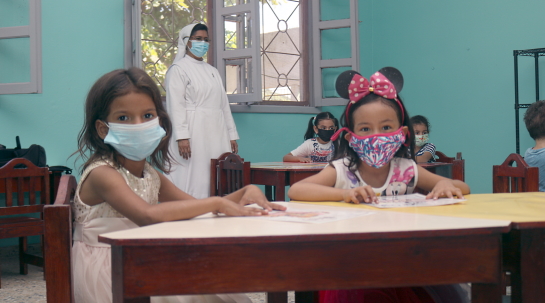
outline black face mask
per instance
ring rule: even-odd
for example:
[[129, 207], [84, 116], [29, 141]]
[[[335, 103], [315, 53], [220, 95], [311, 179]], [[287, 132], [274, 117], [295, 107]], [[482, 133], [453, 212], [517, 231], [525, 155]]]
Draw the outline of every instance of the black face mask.
[[326, 142], [328, 142], [332, 139], [331, 138], [335, 132], [335, 130], [328, 130], [318, 129], [318, 133], [317, 134], [320, 139]]

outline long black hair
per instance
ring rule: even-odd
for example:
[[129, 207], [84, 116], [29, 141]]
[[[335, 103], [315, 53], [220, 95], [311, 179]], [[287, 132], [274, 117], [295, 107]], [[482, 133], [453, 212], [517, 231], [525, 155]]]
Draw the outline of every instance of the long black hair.
[[318, 126], [319, 122], [322, 120], [329, 120], [327, 119], [333, 120], [336, 129], [340, 129], [339, 128], [338, 118], [337, 120], [330, 112], [322, 112], [313, 117], [311, 117], [308, 123], [308, 126], [304, 136], [304, 140], [307, 140], [312, 138], [315, 137], [314, 126]]

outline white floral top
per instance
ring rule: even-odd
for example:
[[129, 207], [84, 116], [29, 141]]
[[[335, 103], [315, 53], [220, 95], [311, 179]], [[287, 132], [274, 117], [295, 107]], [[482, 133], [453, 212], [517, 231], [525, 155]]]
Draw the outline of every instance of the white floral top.
[[[76, 223], [85, 223], [96, 218], [123, 218], [124, 216], [111, 207], [108, 203], [104, 202], [93, 206], [90, 206], [82, 202], [79, 195], [80, 187], [83, 182], [92, 170], [100, 166], [107, 165], [115, 167], [111, 161], [107, 160], [99, 160], [89, 165], [84, 171], [80, 179], [76, 192], [73, 210], [73, 216]], [[132, 190], [149, 204], [158, 204], [158, 197], [160, 185], [160, 180], [157, 172], [150, 164], [146, 162], [143, 173], [143, 178], [136, 177], [123, 167], [115, 168], [123, 177]]]

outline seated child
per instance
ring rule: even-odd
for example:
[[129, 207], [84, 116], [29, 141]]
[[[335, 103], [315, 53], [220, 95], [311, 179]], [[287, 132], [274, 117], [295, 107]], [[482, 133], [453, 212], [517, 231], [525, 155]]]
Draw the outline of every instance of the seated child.
[[528, 131], [530, 135], [535, 141], [535, 146], [526, 150], [524, 158], [528, 165], [539, 168], [539, 190], [544, 193], [545, 189], [545, 100], [540, 100], [532, 104], [527, 110], [524, 116], [524, 120]]
[[328, 162], [332, 158], [335, 148], [334, 144], [331, 141], [331, 137], [338, 128], [338, 120], [329, 112], [322, 112], [314, 117], [310, 118], [306, 132], [304, 136], [305, 141], [300, 146], [283, 157], [283, 162]]
[[436, 149], [434, 144], [428, 142], [429, 139], [430, 125], [426, 117], [419, 115], [411, 117], [410, 121], [413, 128], [414, 133], [415, 137], [415, 157], [417, 163], [427, 163], [435, 162], [435, 153]]
[[[285, 208], [267, 201], [262, 192], [252, 184], [227, 196], [197, 199], [180, 190], [159, 171], [168, 172], [172, 161], [168, 152], [168, 145], [172, 130], [172, 124], [163, 106], [158, 88], [151, 78], [141, 69], [132, 68], [127, 70], [119, 69], [103, 75], [92, 87], [86, 99], [84, 125], [78, 137], [78, 152], [85, 161], [72, 208], [74, 220], [74, 243], [72, 249], [73, 261], [72, 265], [75, 302], [112, 302], [111, 247], [98, 241], [98, 234], [128, 229], [160, 222], [189, 219], [209, 212], [220, 213], [230, 216], [253, 216], [266, 214], [268, 210]], [[180, 296], [151, 298], [151, 302], [176, 302], [180, 303], [199, 302], [239, 302], [252, 303], [245, 294], [222, 294], [214, 295]], [[243, 207], [254, 202], [265, 209]]]
[[[336, 81], [339, 95], [350, 99], [341, 120], [342, 128], [332, 137], [333, 141], [340, 139], [339, 147], [335, 153], [334, 160], [319, 173], [296, 183], [289, 190], [288, 195], [292, 200], [307, 201], [343, 201], [347, 203], [370, 203], [377, 200], [378, 195], [400, 195], [412, 193], [416, 186], [430, 192], [426, 198], [453, 197], [462, 197], [470, 192], [469, 186], [461, 181], [448, 179], [434, 174], [419, 166], [412, 160], [413, 156], [409, 154], [409, 147], [414, 140], [414, 135], [409, 133], [409, 115], [397, 94], [403, 82], [401, 74], [396, 68], [386, 67], [373, 75], [369, 81], [354, 71], [343, 72]], [[420, 288], [390, 288], [388, 289], [331, 290], [320, 292], [320, 303], [378, 302], [401, 303], [434, 302], [428, 293]], [[346, 83], [345, 92], [339, 83]]]

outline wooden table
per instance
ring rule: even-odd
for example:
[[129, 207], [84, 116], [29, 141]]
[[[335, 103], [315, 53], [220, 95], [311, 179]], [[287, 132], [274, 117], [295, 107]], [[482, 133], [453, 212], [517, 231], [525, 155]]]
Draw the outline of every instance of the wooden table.
[[[510, 229], [508, 221], [442, 217], [407, 213], [377, 211], [367, 216], [320, 224], [276, 222], [250, 218], [213, 218], [209, 215], [190, 220], [163, 223], [99, 236], [99, 241], [112, 244], [112, 276], [113, 302], [149, 302], [149, 296], [161, 295], [245, 292], [267, 292], [304, 291], [324, 289], [345, 289], [369, 287], [394, 287], [449, 284], [462, 282], [497, 284], [500, 278], [501, 235]], [[325, 210], [338, 209], [324, 206], [289, 203], [296, 210]]]
[[[290, 186], [299, 181], [315, 174], [322, 170], [328, 163], [308, 163], [286, 162], [258, 162], [256, 163], [251, 163], [251, 184], [265, 185], [265, 194], [268, 200], [273, 201], [285, 201], [285, 186]], [[273, 193], [273, 186], [274, 188], [274, 196]]]
[[[390, 211], [417, 214], [438, 215], [452, 217], [505, 220], [512, 221], [512, 230], [503, 236], [503, 268], [511, 272], [511, 303], [541, 303], [545, 301], [545, 193], [537, 192], [531, 193], [481, 194], [466, 195], [467, 201], [461, 204], [433, 207], [418, 207], [387, 209]], [[478, 285], [472, 288], [473, 295], [472, 303], [487, 302], [487, 297], [492, 294], [496, 296], [503, 291], [495, 285]], [[346, 207], [354, 207], [362, 209], [376, 209], [369, 206], [361, 205], [351, 205], [335, 202], [323, 204]]]

